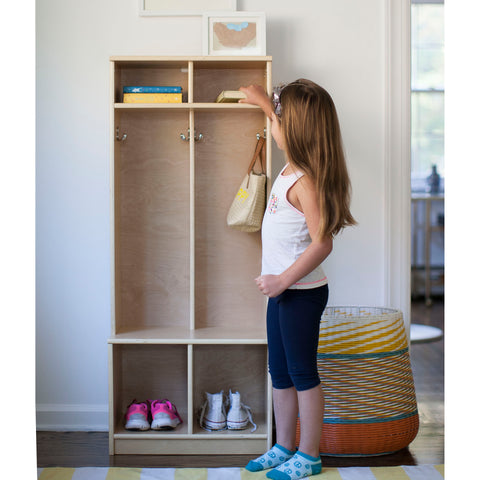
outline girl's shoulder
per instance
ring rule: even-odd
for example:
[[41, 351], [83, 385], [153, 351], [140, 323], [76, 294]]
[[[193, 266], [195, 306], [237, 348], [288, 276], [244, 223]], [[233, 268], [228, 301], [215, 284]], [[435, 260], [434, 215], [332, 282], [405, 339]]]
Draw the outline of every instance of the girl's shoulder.
[[283, 177], [295, 177], [294, 182], [291, 188], [292, 191], [295, 192], [301, 191], [305, 194], [315, 195], [316, 190], [315, 183], [312, 178], [302, 171], [296, 168], [288, 162], [283, 168], [279, 174]]
[[281, 175], [286, 176], [294, 175], [298, 178], [305, 175], [304, 174], [304, 173], [294, 167], [289, 163], [287, 163], [283, 168], [280, 173]]
[[314, 189], [314, 182], [311, 177], [301, 170], [296, 168], [292, 164], [288, 164], [281, 170], [280, 174], [286, 177], [289, 176], [295, 176], [296, 178], [295, 184], [301, 185], [309, 189], [312, 188]]
[[316, 193], [314, 183], [311, 179], [304, 174], [296, 180], [287, 193], [287, 199], [295, 208], [304, 214], [308, 212], [316, 211], [318, 209]]
[[316, 189], [314, 181], [308, 176], [307, 175], [302, 173], [302, 175], [298, 180], [296, 183], [298, 192], [299, 191], [303, 191], [304, 193], [311, 194], [315, 194]]
[[[289, 199], [291, 199], [293, 204], [301, 211], [304, 212], [304, 208], [306, 204], [316, 203], [316, 192], [315, 185], [312, 179], [308, 176], [302, 172], [299, 173], [299, 178], [295, 181], [290, 190], [290, 195]], [[298, 203], [298, 206], [294, 204]]]

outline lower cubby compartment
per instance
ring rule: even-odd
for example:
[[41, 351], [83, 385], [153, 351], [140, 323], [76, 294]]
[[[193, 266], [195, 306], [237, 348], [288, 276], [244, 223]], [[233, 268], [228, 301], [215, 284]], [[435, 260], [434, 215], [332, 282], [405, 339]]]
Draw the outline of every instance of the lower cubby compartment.
[[111, 407], [112, 422], [115, 433], [127, 433], [135, 436], [138, 432], [124, 430], [126, 409], [133, 400], [141, 402], [146, 400], [167, 399], [175, 405], [183, 423], [173, 431], [168, 433], [187, 431], [188, 427], [188, 354], [186, 345], [156, 345], [134, 344], [116, 344], [111, 346], [113, 350], [112, 368], [113, 382], [113, 399]]
[[[193, 409], [195, 414], [194, 433], [206, 432], [201, 429], [199, 422], [200, 413], [206, 401], [206, 392], [213, 394], [223, 392], [226, 410], [228, 410], [227, 400], [230, 392], [240, 392], [241, 402], [251, 409], [253, 421], [258, 427], [252, 435], [266, 435], [269, 429], [266, 412], [268, 412], [269, 401], [267, 373], [267, 350], [266, 345], [240, 344], [225, 344], [223, 345], [195, 345], [193, 351]], [[224, 437], [229, 438], [239, 434], [246, 435], [250, 433], [253, 425], [249, 425], [245, 430], [237, 431], [227, 430]], [[207, 432], [211, 434], [219, 434], [214, 432]]]
[[[192, 454], [261, 454], [271, 446], [271, 403], [270, 388], [267, 375], [267, 344], [147, 344], [143, 343], [123, 344], [114, 343], [109, 346], [111, 350], [111, 397], [110, 454], [155, 454], [159, 455]], [[250, 407], [256, 429], [251, 424], [244, 430], [207, 431], [201, 428], [199, 421], [201, 410], [205, 400], [205, 392], [217, 393], [223, 390], [225, 401], [230, 391], [241, 393], [241, 402]], [[132, 400], [160, 399], [167, 398], [175, 404], [183, 422], [173, 430], [163, 431], [133, 431], [125, 429], [125, 412]]]

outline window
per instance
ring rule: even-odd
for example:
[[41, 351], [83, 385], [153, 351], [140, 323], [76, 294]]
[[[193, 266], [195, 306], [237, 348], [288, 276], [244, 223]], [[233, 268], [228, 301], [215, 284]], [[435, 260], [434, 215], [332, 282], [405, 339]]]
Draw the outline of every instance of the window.
[[423, 191], [425, 187], [425, 180], [432, 171], [432, 166], [436, 165], [438, 172], [443, 179], [444, 171], [444, 9], [443, 0], [412, 0], [411, 11], [411, 51], [412, 55], [411, 72], [411, 165], [412, 191]]

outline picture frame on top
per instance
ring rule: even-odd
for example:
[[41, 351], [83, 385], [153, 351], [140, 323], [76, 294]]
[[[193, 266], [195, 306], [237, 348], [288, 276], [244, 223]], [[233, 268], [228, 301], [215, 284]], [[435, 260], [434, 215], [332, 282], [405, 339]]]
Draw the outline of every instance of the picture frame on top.
[[219, 56], [242, 55], [252, 56], [261, 55], [266, 55], [266, 18], [264, 12], [233, 12], [229, 15], [224, 12], [206, 12], [203, 16], [203, 55], [215, 55]]
[[139, 0], [139, 16], [202, 16], [205, 12], [213, 10], [227, 12], [231, 11], [235, 12], [237, 8], [237, 0], [155, 0]]

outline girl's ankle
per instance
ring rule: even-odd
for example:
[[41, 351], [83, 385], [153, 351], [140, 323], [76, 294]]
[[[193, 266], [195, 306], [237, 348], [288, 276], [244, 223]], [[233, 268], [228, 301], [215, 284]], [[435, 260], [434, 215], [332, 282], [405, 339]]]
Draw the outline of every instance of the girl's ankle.
[[304, 454], [305, 454], [313, 458], [318, 458], [320, 455], [319, 451], [309, 450], [305, 450], [299, 449], [297, 450]]
[[288, 451], [295, 453], [297, 451], [297, 447], [294, 445], [292, 446], [288, 444], [285, 444], [277, 442], [277, 445], [281, 446], [283, 448]]

